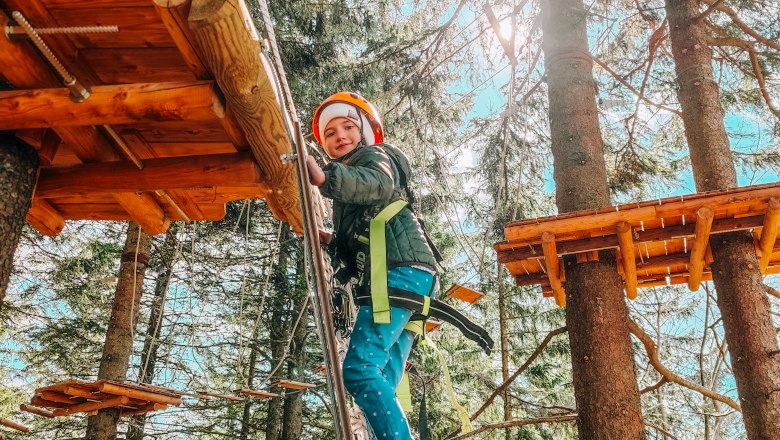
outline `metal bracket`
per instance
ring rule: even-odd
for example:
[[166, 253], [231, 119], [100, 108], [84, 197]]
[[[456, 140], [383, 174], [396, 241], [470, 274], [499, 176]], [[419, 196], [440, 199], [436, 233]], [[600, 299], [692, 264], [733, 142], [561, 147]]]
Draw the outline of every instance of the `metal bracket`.
[[298, 156], [296, 153], [292, 152], [290, 153], [285, 153], [280, 155], [280, 160], [285, 164], [291, 164], [298, 160]]

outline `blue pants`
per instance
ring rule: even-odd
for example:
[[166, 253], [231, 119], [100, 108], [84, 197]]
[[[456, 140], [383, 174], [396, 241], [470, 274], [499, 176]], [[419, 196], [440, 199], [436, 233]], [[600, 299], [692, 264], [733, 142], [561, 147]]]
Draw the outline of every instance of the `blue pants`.
[[[373, 320], [373, 309], [369, 306], [361, 306], [358, 311], [348, 350], [343, 365], [343, 375], [346, 389], [354, 398], [359, 407], [363, 410], [374, 437], [381, 440], [386, 439], [411, 440], [412, 436], [407, 419], [395, 395], [395, 390], [403, 375], [405, 364], [410, 352], [416, 335], [404, 329], [413, 312], [403, 308], [391, 307], [391, 322], [387, 324], [375, 324]], [[397, 267], [388, 270], [388, 286], [418, 293], [422, 295], [429, 295], [434, 285], [434, 275], [422, 270], [410, 267]]]

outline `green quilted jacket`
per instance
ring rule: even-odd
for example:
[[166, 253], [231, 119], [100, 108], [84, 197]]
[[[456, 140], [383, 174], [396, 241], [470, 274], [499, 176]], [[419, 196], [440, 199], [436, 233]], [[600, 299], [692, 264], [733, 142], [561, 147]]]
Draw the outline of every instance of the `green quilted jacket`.
[[[368, 246], [358, 240], [358, 236], [369, 237], [368, 228], [370, 219], [389, 204], [397, 200], [406, 198], [398, 168], [408, 177], [412, 173], [405, 156], [395, 162], [387, 153], [396, 147], [381, 144], [373, 146], [362, 146], [344, 157], [325, 166], [326, 181], [320, 188], [321, 194], [333, 200], [334, 238], [331, 244], [335, 248], [337, 259], [350, 270], [352, 276], [357, 276], [357, 261], [369, 255]], [[423, 229], [414, 212], [407, 206], [389, 221], [386, 228], [387, 267], [412, 264], [423, 265], [436, 271], [436, 260], [424, 234]]]

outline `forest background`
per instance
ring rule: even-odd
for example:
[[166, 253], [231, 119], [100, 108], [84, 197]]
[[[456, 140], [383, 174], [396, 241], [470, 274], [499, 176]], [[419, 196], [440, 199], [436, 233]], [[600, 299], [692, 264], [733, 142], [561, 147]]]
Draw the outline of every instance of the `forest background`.
[[[271, 1], [276, 35], [290, 85], [305, 125], [321, 99], [338, 90], [358, 91], [381, 109], [389, 141], [401, 147], [414, 162], [418, 206], [446, 259], [443, 287], [458, 282], [485, 293], [487, 297], [466, 311], [494, 335], [505, 334], [505, 365], [499, 349], [489, 357], [446, 325], [431, 335], [446, 355], [458, 398], [472, 413], [554, 333], [522, 375], [476, 421], [477, 426], [505, 420], [564, 416], [575, 411], [569, 343], [559, 330], [565, 325], [564, 312], [535, 287], [516, 287], [498, 265], [492, 245], [503, 238], [503, 226], [507, 221], [556, 213], [542, 37], [538, 1], [517, 1], [490, 4], [501, 25], [496, 33], [479, 1]], [[265, 389], [275, 377], [317, 383], [315, 389], [277, 399], [240, 402], [185, 400], [185, 405], [121, 425], [128, 438], [333, 438], [324, 379], [311, 371], [323, 362], [305, 289], [301, 240], [272, 216], [262, 200], [233, 203], [221, 222], [176, 224], [166, 234], [153, 238], [128, 379], [179, 389], [225, 392], [244, 387]], [[73, 222], [56, 238], [46, 238], [27, 227], [16, 255], [16, 267], [2, 313], [0, 356], [0, 416], [11, 414], [40, 386], [68, 379], [94, 380], [100, 360], [127, 223]], [[587, 1], [589, 47], [593, 56], [599, 114], [613, 204], [695, 192], [676, 90], [674, 67], [663, 1]], [[780, 6], [772, 1], [716, 1], [707, 18], [714, 39], [714, 68], [740, 185], [780, 181], [780, 78], [776, 72], [780, 63]], [[697, 293], [680, 286], [645, 288], [629, 306], [630, 315], [655, 341], [661, 363], [678, 375], [717, 394], [738, 399], [713, 287], [707, 283]], [[638, 340], [632, 340], [647, 438], [744, 438], [742, 416], [724, 404], [682, 386], [664, 383]], [[443, 438], [460, 425], [447, 398], [440, 366], [432, 353], [418, 349], [411, 359], [419, 373], [411, 378], [415, 408], [409, 416], [414, 427], [424, 390], [431, 438]], [[521, 426], [482, 434], [483, 438], [577, 438], [575, 424], [563, 422]], [[53, 419], [21, 417], [42, 439], [83, 437], [85, 418]], [[780, 298], [770, 296], [775, 329], [780, 321]], [[263, 29], [259, 6], [249, 1], [258, 29]], [[765, 278], [768, 286], [779, 289], [778, 276]]]

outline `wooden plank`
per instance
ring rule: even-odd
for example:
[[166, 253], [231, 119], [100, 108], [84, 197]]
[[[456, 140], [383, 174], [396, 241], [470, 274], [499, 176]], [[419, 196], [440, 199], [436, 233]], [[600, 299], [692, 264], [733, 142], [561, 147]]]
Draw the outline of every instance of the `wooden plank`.
[[429, 333], [437, 329], [441, 326], [442, 322], [436, 320], [430, 319], [429, 319], [425, 321], [425, 333]]
[[[188, 156], [210, 154], [232, 153], [237, 151], [231, 142], [175, 142], [161, 143], [148, 143], [146, 144], [152, 153], [152, 157], [163, 157]], [[135, 139], [128, 144], [132, 144], [136, 141]]]
[[127, 48], [120, 51], [113, 49], [84, 49], [80, 51], [86, 63], [92, 65], [97, 73], [101, 84], [129, 84], [141, 82], [159, 83], [166, 82], [192, 82], [196, 79], [187, 66], [178, 49], [174, 47], [168, 48]]
[[445, 296], [449, 296], [454, 298], [459, 299], [465, 302], [473, 304], [475, 303], [485, 295], [482, 293], [466, 287], [459, 284], [454, 284], [445, 294]]
[[556, 247], [555, 235], [553, 233], [545, 231], [542, 235], [542, 245], [545, 264], [549, 281], [555, 296], [556, 304], [561, 307], [564, 307], [566, 303], [565, 294], [559, 276], [559, 262]]
[[760, 253], [759, 260], [759, 266], [762, 273], [765, 273], [768, 267], [770, 258], [778, 235], [778, 227], [780, 227], [780, 199], [774, 197], [769, 199], [768, 205], [768, 209], [764, 217], [762, 230], [758, 245]]
[[145, 161], [143, 170], [137, 170], [133, 164], [125, 162], [97, 163], [42, 168], [35, 196], [46, 198], [74, 195], [81, 195], [191, 188], [224, 186], [235, 187], [254, 187], [263, 186], [260, 173], [250, 153], [235, 153], [229, 154], [154, 159]]
[[299, 234], [303, 231], [303, 223], [294, 166], [281, 163], [280, 155], [291, 152], [292, 148], [284, 123], [282, 111], [278, 102], [270, 66], [262, 53], [262, 47], [247, 10], [241, 0], [194, 0], [187, 20], [208, 68], [215, 76], [238, 123], [250, 144], [253, 153], [274, 193], [270, 196], [283, 212], [287, 220]]
[[30, 428], [22, 424], [8, 419], [2, 418], [0, 418], [0, 425], [20, 431], [26, 433], [30, 431]]
[[74, 400], [68, 395], [60, 392], [48, 390], [40, 391], [40, 396], [44, 399], [50, 401], [61, 403], [72, 404], [82, 402], [79, 400]]
[[688, 282], [688, 286], [691, 291], [695, 291], [699, 289], [701, 282], [702, 273], [705, 265], [704, 257], [708, 246], [710, 231], [712, 224], [714, 215], [713, 210], [705, 206], [697, 210], [694, 242], [690, 254], [689, 272], [690, 276]]
[[106, 408], [111, 408], [125, 405], [130, 401], [129, 397], [122, 395], [103, 401], [93, 402], [86, 402], [81, 404], [73, 405], [69, 407], [56, 409], [52, 412], [56, 416], [65, 416], [81, 412], [88, 412]]
[[279, 395], [275, 393], [268, 392], [248, 389], [240, 389], [235, 392], [258, 398], [262, 398], [264, 399], [278, 397]]
[[191, 0], [153, 0], [155, 8], [166, 28], [195, 77], [202, 80], [213, 79], [212, 75], [209, 71], [197, 48], [197, 44], [187, 22], [187, 17], [189, 13], [191, 4]]
[[130, 124], [145, 121], [184, 120], [195, 122], [213, 119], [224, 115], [224, 111], [214, 90], [214, 83], [206, 81], [185, 83], [153, 83], [101, 86], [94, 87], [90, 98], [79, 104], [70, 99], [69, 91], [65, 88], [5, 91], [0, 93], [0, 130], [9, 130], [23, 128], [42, 128], [64, 126], [79, 126], [117, 124]]
[[619, 222], [616, 227], [617, 235], [619, 243], [625, 284], [626, 294], [629, 299], [636, 299], [637, 295], [637, 276], [632, 228], [627, 222]]
[[51, 15], [61, 26], [119, 26], [119, 32], [80, 33], [68, 35], [77, 49], [102, 48], [115, 48], [119, 50], [136, 47], [148, 48], [171, 47], [175, 45], [160, 19], [154, 8], [146, 1], [144, 6], [129, 6], [115, 5], [99, 7], [74, 8], [72, 7], [48, 8]]
[[136, 130], [143, 138], [147, 143], [166, 143], [170, 142], [183, 143], [227, 143], [231, 142], [218, 120], [214, 119], [213, 121], [205, 121], [199, 124], [195, 124], [185, 121], [169, 121], [151, 124], [141, 124], [117, 127], [114, 128], [121, 131], [128, 129]]
[[25, 404], [20, 404], [19, 409], [23, 411], [38, 415], [49, 418], [53, 418], [54, 416], [53, 412], [44, 408], [39, 407]]
[[85, 1], [63, 0], [41, 0], [49, 9], [65, 8], [80, 9], [92, 9], [96, 7], [106, 8], [107, 7], [147, 7], [149, 4], [149, 0], [91, 0]]
[[58, 210], [45, 200], [40, 198], [33, 198], [31, 206], [26, 216], [27, 222], [42, 234], [46, 236], [56, 236], [63, 230], [65, 223], [65, 219]]
[[289, 389], [303, 390], [315, 387], [315, 385], [310, 383], [306, 383], [289, 380], [284, 379], [280, 379], [275, 381], [270, 384], [270, 386], [276, 386]]
[[100, 384], [99, 388], [100, 392], [126, 397], [156, 403], [175, 405], [181, 405], [181, 397], [170, 396], [119, 385], [113, 383], [105, 382]]
[[553, 221], [540, 221], [539, 223], [518, 225], [508, 224], [505, 228], [505, 237], [507, 241], [528, 241], [537, 239], [545, 232], [549, 232], [555, 235], [564, 234], [572, 230], [591, 229], [601, 228], [611, 230], [616, 223], [623, 221], [633, 224], [643, 220], [655, 218], [655, 207], [646, 207], [628, 211], [616, 211], [586, 216], [569, 218]]

